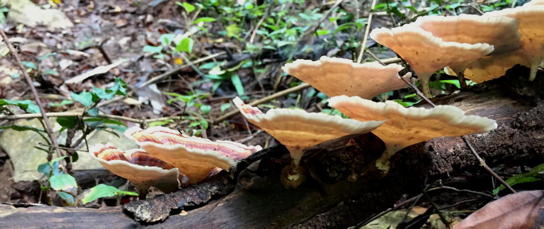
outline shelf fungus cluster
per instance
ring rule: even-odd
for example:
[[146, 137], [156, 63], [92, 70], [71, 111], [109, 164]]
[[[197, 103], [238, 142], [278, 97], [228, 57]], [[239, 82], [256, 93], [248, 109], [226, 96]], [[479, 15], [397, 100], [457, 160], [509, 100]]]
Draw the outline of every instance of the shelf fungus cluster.
[[243, 103], [241, 99], [235, 97], [234, 102], [237, 107], [245, 118], [250, 122], [264, 130], [275, 138], [288, 149], [293, 160], [291, 165], [283, 169], [282, 176], [282, 183], [287, 187], [297, 187], [303, 180], [303, 174], [302, 169], [299, 165], [301, 159], [306, 149], [321, 143], [348, 135], [368, 133], [383, 123], [380, 121], [360, 121], [347, 119], [322, 113], [309, 113], [303, 110], [297, 109], [271, 109], [264, 113], [257, 108]]
[[530, 80], [534, 80], [537, 68], [544, 58], [544, 25], [541, 20], [544, 16], [544, 4], [537, 0], [520, 7], [491, 12], [481, 15], [437, 16], [426, 16], [418, 18], [415, 22], [391, 29], [384, 28], [374, 29], [369, 36], [374, 40], [394, 51], [410, 65], [421, 82], [423, 91], [427, 96], [431, 96], [428, 82], [432, 74], [438, 70], [447, 67], [462, 79], [465, 77], [479, 83], [500, 77], [510, 68], [517, 64], [531, 67]]
[[[386, 145], [385, 151], [376, 162], [376, 167], [386, 173], [389, 169], [389, 159], [398, 151], [408, 146], [438, 137], [449, 136], [459, 136], [476, 133], [482, 133], [494, 130], [497, 126], [495, 121], [487, 118], [471, 115], [465, 115], [463, 111], [453, 106], [439, 106], [432, 109], [418, 108], [405, 108], [396, 102], [390, 101], [383, 103], [373, 102], [369, 99], [385, 92], [403, 88], [407, 86], [401, 77], [406, 80], [410, 77], [409, 73], [400, 77], [398, 73], [404, 68], [395, 64], [382, 66], [375, 63], [357, 64], [349, 60], [337, 58], [321, 57], [319, 61], [298, 60], [284, 66], [282, 70], [308, 83], [327, 95], [332, 96], [329, 101], [329, 105], [339, 110], [351, 119], [319, 113], [310, 113], [297, 109], [271, 109], [264, 113], [257, 108], [244, 104], [242, 100], [237, 98], [233, 101], [245, 118], [274, 137], [288, 149], [293, 160], [292, 164], [286, 167], [282, 173], [282, 183], [287, 187], [295, 187], [301, 184], [303, 171], [300, 167], [300, 161], [307, 149], [323, 142], [349, 135], [366, 133], [371, 132], [382, 140]], [[480, 53], [489, 53], [493, 46], [481, 43], [474, 46], [469, 45], [449, 44], [450, 51], [460, 48], [475, 47], [473, 51], [482, 48]], [[461, 69], [465, 64], [458, 61], [459, 56], [451, 58], [450, 64], [455, 60], [457, 64], [455, 69]], [[422, 36], [412, 41], [417, 42], [424, 42], [426, 36]], [[507, 45], [496, 45], [506, 50], [512, 49]], [[471, 55], [478, 59], [481, 54]], [[447, 37], [446, 32], [440, 32], [443, 36]], [[430, 32], [420, 31], [421, 35]], [[429, 46], [421, 49], [433, 49]], [[419, 50], [413, 47], [411, 51]], [[434, 67], [443, 66], [439, 64]]]
[[181, 186], [197, 183], [214, 174], [219, 169], [229, 170], [241, 160], [260, 150], [261, 146], [247, 146], [239, 143], [228, 141], [212, 141], [207, 139], [189, 136], [182, 134], [175, 130], [163, 127], [155, 127], [144, 129], [134, 127], [126, 130], [125, 135], [136, 142], [142, 148], [125, 151], [120, 150], [113, 146], [107, 145], [97, 145], [91, 148], [90, 152], [93, 158], [97, 159], [104, 167], [113, 173], [130, 181], [141, 190], [145, 190], [150, 186], [154, 186], [165, 192], [170, 192], [176, 190]]

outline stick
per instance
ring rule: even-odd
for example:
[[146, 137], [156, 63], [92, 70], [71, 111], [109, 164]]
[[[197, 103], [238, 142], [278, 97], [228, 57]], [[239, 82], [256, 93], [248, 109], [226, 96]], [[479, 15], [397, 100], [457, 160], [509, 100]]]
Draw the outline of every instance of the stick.
[[[361, 43], [361, 49], [358, 56], [357, 61], [357, 63], [361, 63], [363, 55], [366, 49], [366, 43], [368, 39], [370, 28], [370, 24], [371, 26], [373, 16], [373, 12], [371, 11], [368, 16], [367, 23], [365, 30], [365, 31], [362, 42]], [[371, 6], [370, 10], [371, 10], [375, 7], [376, 3], [376, 0], [373, 0]]]
[[45, 129], [53, 147], [53, 152], [52, 152], [48, 152], [47, 160], [50, 161], [52, 160], [53, 153], [56, 152], [61, 156], [59, 149], [57, 141], [55, 136], [52, 130], [51, 125], [48, 118], [42, 103], [36, 90], [31, 79], [27, 73], [25, 68], [24, 68], [18, 55], [16, 51], [13, 47], [9, 41], [7, 36], [4, 31], [0, 28], [0, 34], [6, 45], [13, 56], [27, 83], [30, 88], [33, 95], [36, 103], [40, 110], [41, 117], [42, 117]]

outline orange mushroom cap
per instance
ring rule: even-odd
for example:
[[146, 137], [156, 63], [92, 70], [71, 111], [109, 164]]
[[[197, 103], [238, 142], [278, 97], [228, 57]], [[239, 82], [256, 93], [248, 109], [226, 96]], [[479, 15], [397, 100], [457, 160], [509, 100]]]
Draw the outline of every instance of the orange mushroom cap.
[[[500, 10], [487, 13], [483, 15], [486, 16], [510, 17], [518, 21], [519, 25], [520, 40], [522, 45], [521, 47], [522, 51], [518, 54], [525, 57], [531, 69], [530, 80], [534, 80], [538, 66], [544, 59], [544, 26], [543, 22], [544, 14], [544, 6], [535, 4], [534, 6], [533, 4], [519, 7]], [[524, 63], [513, 63], [512, 66], [516, 64], [526, 64]]]
[[206, 178], [213, 172], [216, 167], [227, 170], [236, 165], [237, 162], [262, 149], [260, 146], [248, 146], [238, 143], [230, 141], [213, 141], [202, 138], [187, 136], [174, 130], [163, 127], [153, 127], [143, 130], [137, 127], [133, 127], [128, 129], [125, 133], [126, 136], [134, 140], [147, 152], [152, 156], [170, 163], [179, 169], [185, 175], [189, 178], [189, 183], [194, 184]]
[[485, 43], [479, 43], [471, 44], [455, 42], [447, 42], [435, 36], [430, 32], [424, 30], [415, 24], [408, 24], [403, 26], [390, 29], [383, 28], [374, 29], [369, 36], [379, 43], [391, 49], [408, 62], [421, 81], [424, 93], [429, 96], [431, 95], [428, 83], [431, 76], [434, 72], [447, 66], [455, 66], [461, 63], [471, 62], [488, 54], [493, 51], [493, 46]]
[[297, 109], [271, 109], [264, 114], [257, 108], [244, 104], [242, 100], [237, 97], [233, 101], [245, 118], [271, 135], [288, 148], [295, 165], [298, 165], [304, 153], [304, 149], [334, 139], [344, 136], [354, 134], [360, 134], [369, 132], [373, 129], [381, 125], [382, 121], [373, 121], [363, 122], [355, 120], [347, 119], [322, 113], [309, 113], [303, 110]]
[[179, 174], [179, 170], [168, 163], [153, 157], [149, 155], [145, 152], [139, 149], [124, 151], [118, 149], [114, 146], [98, 144], [90, 148], [90, 155], [109, 171], [130, 181], [138, 187], [145, 188], [152, 186], [156, 187], [165, 192], [171, 192], [177, 190], [179, 186], [178, 178]]
[[[398, 73], [403, 67], [397, 64], [392, 64], [384, 66], [376, 62], [372, 62], [360, 64], [352, 62], [351, 60], [339, 58], [334, 58], [323, 56], [318, 61], [302, 60], [297, 60], [284, 66], [283, 70], [289, 74], [296, 77], [301, 80], [308, 83], [320, 91], [329, 96], [345, 95], [358, 96], [365, 98], [371, 98], [383, 93], [407, 87], [407, 85], [399, 78]], [[402, 77], [409, 78], [412, 74], [408, 74]]]

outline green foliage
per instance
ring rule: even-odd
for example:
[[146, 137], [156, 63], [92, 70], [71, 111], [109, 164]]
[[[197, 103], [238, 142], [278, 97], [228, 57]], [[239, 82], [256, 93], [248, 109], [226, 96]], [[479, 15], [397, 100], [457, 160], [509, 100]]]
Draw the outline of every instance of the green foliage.
[[54, 175], [49, 178], [49, 182], [52, 189], [56, 191], [64, 191], [77, 189], [78, 186], [76, 181], [74, 177], [68, 174], [63, 173], [59, 173], [59, 174]]
[[[528, 183], [540, 181], [542, 181], [544, 170], [544, 163], [539, 165], [538, 165], [530, 170], [529, 172], [516, 175], [507, 179], [506, 182], [507, 183], [511, 186], [513, 186], [517, 184]], [[493, 195], [498, 195], [500, 191], [504, 190], [506, 188], [504, 185], [500, 185], [500, 186], [496, 188], [492, 191]]]
[[28, 100], [16, 100], [0, 99], [0, 110], [5, 107], [3, 106], [12, 105], [19, 107], [26, 112], [31, 113], [39, 113], [40, 111], [39, 107], [32, 101]]
[[81, 201], [84, 204], [91, 202], [100, 198], [122, 196], [128, 195], [129, 196], [138, 196], [138, 193], [126, 191], [119, 190], [118, 188], [111, 186], [103, 184], [99, 184], [92, 188], [82, 196]]

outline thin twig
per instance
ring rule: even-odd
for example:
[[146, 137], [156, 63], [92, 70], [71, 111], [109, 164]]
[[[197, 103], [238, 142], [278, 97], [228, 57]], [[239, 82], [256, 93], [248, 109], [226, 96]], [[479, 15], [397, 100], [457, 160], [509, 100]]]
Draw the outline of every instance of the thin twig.
[[[361, 48], [357, 59], [357, 63], [361, 63], [363, 55], [366, 49], [366, 43], [368, 39], [369, 34], [373, 16], [373, 11], [369, 12], [369, 13], [366, 25], [365, 31], [362, 42], [361, 43]], [[370, 10], [373, 10], [376, 4], [376, 0], [373, 0], [371, 5]]]
[[[273, 94], [268, 96], [254, 101], [250, 103], [249, 104], [249, 105], [254, 106], [267, 102], [280, 97], [288, 94], [294, 92], [304, 89], [310, 86], [310, 85], [306, 83], [303, 83], [299, 85], [298, 86], [286, 89]], [[226, 114], [212, 121], [213, 124], [216, 124], [237, 114], [239, 111], [238, 109], [234, 109]]]
[[[260, 19], [257, 23], [251, 34], [250, 38], [249, 39], [249, 44], [251, 44], [253, 43], [256, 36], [257, 31], [258, 29], [267, 17], [268, 17], [271, 10], [271, 7], [268, 7], [267, 9]], [[247, 40], [247, 37], [246, 38]]]
[[476, 151], [472, 145], [468, 140], [466, 136], [461, 136], [461, 137], [475, 157], [476, 157], [480, 164], [485, 169], [502, 184], [509, 189], [512, 193], [516, 193], [516, 191], [504, 180], [489, 167], [485, 161]]
[[[150, 119], [139, 119], [122, 116], [113, 115], [107, 114], [101, 114], [92, 117], [106, 118], [135, 123], [143, 124], [160, 121], [171, 120], [182, 120], [185, 118], [182, 116], [165, 117]], [[0, 115], [0, 120], [15, 120], [21, 119], [44, 118], [39, 114], [16, 114], [14, 115]], [[82, 117], [85, 115], [81, 112], [49, 112], [51, 113], [46, 113], [47, 117]]]
[[[191, 66], [190, 64], [186, 64], [171, 70], [167, 72], [153, 78], [145, 82], [139, 86], [141, 88], [157, 82], [180, 71], [185, 68]], [[226, 54], [226, 52], [219, 52], [196, 60], [191, 63], [191, 64], [195, 64], [209, 60], [220, 56]]]
[[0, 30], [0, 34], [6, 45], [11, 53], [15, 59], [17, 64], [25, 79], [32, 92], [35, 101], [40, 110], [41, 116], [43, 120], [47, 134], [51, 141], [53, 147], [52, 152], [48, 152], [47, 160], [50, 161], [52, 160], [53, 152], [57, 152], [59, 156], [61, 155], [59, 150], [57, 141], [48, 118], [46, 112], [40, 99], [37, 90], [36, 90], [30, 77], [27, 73], [25, 68], [24, 68], [18, 55], [16, 51], [13, 47], [9, 41], [7, 36], [1, 28]]

